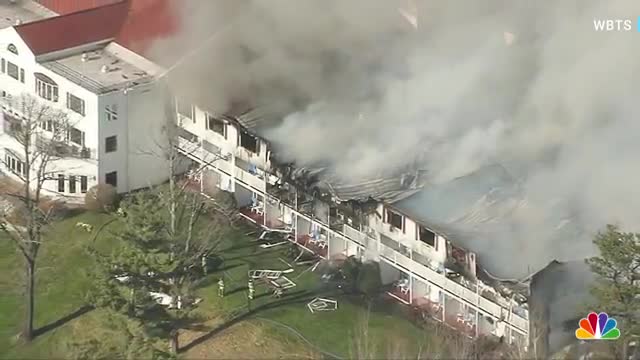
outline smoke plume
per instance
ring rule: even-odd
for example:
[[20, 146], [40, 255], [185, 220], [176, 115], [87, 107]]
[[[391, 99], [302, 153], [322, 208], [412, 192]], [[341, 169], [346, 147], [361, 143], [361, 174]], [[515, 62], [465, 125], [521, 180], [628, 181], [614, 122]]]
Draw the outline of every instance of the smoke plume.
[[[235, 103], [245, 101], [258, 104], [281, 103], [292, 109], [281, 125], [263, 132], [277, 147], [281, 157], [303, 165], [330, 162], [345, 178], [354, 179], [393, 172], [413, 163], [428, 171], [432, 184], [443, 183], [495, 163], [503, 164], [520, 185], [529, 208], [526, 216], [513, 216], [510, 236], [489, 236], [474, 243], [473, 250], [491, 248], [481, 254], [481, 261], [495, 263], [498, 268], [535, 268], [553, 259], [574, 259], [591, 253], [591, 233], [607, 223], [617, 223], [630, 230], [637, 230], [640, 207], [640, 171], [638, 166], [640, 122], [636, 121], [635, 86], [640, 78], [637, 32], [595, 32], [594, 19], [625, 19], [640, 14], [640, 2], [624, 1], [567, 0], [562, 2], [489, 0], [480, 2], [416, 0], [409, 4], [404, 0], [304, 0], [292, 2], [272, 1], [174, 1], [182, 19], [182, 33], [156, 43], [153, 55], [163, 63], [175, 62], [181, 46], [196, 46], [202, 49], [170, 75], [174, 85], [214, 111], [225, 112]], [[546, 235], [568, 218], [587, 235], [558, 239]], [[406, 17], [407, 11], [415, 12], [417, 28]], [[517, 258], [513, 250], [530, 259]]]

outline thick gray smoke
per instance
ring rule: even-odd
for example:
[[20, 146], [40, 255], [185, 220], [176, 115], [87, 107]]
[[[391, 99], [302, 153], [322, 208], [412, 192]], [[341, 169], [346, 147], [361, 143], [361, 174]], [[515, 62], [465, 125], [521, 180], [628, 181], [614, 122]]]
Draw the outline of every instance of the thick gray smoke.
[[[590, 254], [590, 236], [557, 239], [546, 235], [568, 216], [589, 234], [610, 221], [637, 230], [640, 207], [640, 171], [636, 163], [640, 148], [635, 88], [640, 79], [638, 32], [595, 32], [593, 19], [632, 18], [640, 14], [640, 1], [571, 0], [559, 2], [522, 0], [450, 1], [415, 0], [419, 28], [415, 29], [397, 9], [414, 10], [405, 0], [391, 0], [214, 1], [174, 1], [183, 19], [183, 30], [177, 37], [157, 43], [154, 54], [157, 60], [174, 61], [180, 45], [197, 44], [208, 38], [207, 45], [172, 74], [175, 85], [215, 111], [226, 111], [234, 102], [283, 103], [293, 109], [280, 126], [265, 131], [266, 137], [279, 147], [280, 155], [301, 164], [332, 163], [344, 177], [359, 178], [394, 171], [416, 162], [430, 173], [432, 183], [442, 183], [494, 163], [502, 163], [523, 187], [530, 216], [513, 217], [515, 234], [477, 239], [473, 249], [491, 248], [491, 253], [481, 254], [481, 261], [501, 263], [498, 267], [539, 267], [553, 258], [570, 259]], [[509, 33], [516, 36], [510, 45]], [[530, 258], [526, 262], [515, 254]]]

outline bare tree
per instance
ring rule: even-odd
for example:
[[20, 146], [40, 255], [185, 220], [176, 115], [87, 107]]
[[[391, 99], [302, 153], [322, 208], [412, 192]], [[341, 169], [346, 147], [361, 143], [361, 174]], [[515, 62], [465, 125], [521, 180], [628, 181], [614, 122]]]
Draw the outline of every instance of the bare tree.
[[7, 234], [23, 257], [25, 265], [25, 296], [26, 312], [23, 326], [22, 335], [26, 342], [34, 338], [34, 318], [35, 300], [34, 295], [36, 262], [46, 229], [50, 222], [54, 207], [46, 208], [42, 206], [44, 184], [52, 178], [53, 163], [65, 154], [63, 150], [66, 145], [69, 126], [68, 118], [65, 113], [43, 103], [34, 97], [23, 95], [12, 102], [11, 107], [14, 110], [12, 114], [5, 114], [5, 130], [16, 142], [15, 147], [6, 146], [5, 152], [12, 152], [13, 157], [19, 159], [18, 164], [7, 164], [4, 159], [6, 168], [11, 170], [24, 184], [18, 192], [8, 192], [2, 195], [10, 198], [14, 204], [13, 213], [5, 213], [0, 220], [0, 228]]

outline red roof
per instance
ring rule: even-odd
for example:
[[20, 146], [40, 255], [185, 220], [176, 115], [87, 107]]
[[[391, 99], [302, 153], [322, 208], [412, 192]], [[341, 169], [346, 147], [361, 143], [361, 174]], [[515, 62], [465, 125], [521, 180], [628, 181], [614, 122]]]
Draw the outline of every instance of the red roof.
[[91, 43], [115, 38], [122, 27], [128, 12], [128, 1], [121, 1], [116, 3], [59, 16], [36, 21], [13, 27], [35, 55], [39, 55]]
[[[178, 20], [175, 9], [172, 9], [172, 4], [176, 4], [176, 0], [36, 0], [42, 5], [62, 16], [24, 25], [15, 28], [34, 52], [40, 54], [95, 41], [99, 38], [103, 39], [114, 38], [121, 45], [143, 56], [148, 55], [147, 52], [155, 40], [172, 35], [178, 28]], [[41, 24], [25, 30], [26, 26], [37, 23]]]
[[123, 0], [36, 0], [39, 4], [60, 15], [64, 15], [80, 11], [94, 8], [118, 2]]

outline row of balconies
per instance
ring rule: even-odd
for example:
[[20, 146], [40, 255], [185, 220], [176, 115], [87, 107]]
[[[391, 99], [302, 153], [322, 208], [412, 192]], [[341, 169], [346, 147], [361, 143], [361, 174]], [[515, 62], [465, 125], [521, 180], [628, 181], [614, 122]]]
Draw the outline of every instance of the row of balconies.
[[[510, 306], [505, 303], [500, 305], [493, 301], [482, 296], [474, 284], [458, 282], [452, 279], [447, 278], [446, 271], [440, 267], [434, 268], [434, 264], [421, 254], [414, 251], [402, 251], [403, 247], [398, 244], [397, 249], [388, 245], [370, 238], [347, 224], [345, 218], [331, 217], [322, 220], [314, 215], [314, 199], [308, 199], [294, 192], [293, 197], [288, 190], [281, 202], [294, 211], [302, 213], [310, 219], [328, 227], [339, 234], [363, 244], [379, 246], [379, 251], [382, 258], [389, 262], [423, 278], [469, 304], [474, 305], [484, 312], [498, 319], [503, 319], [524, 334], [528, 333], [528, 320], [510, 310], [506, 316], [504, 306]], [[190, 137], [180, 136], [179, 141], [179, 147], [186, 153], [206, 163], [211, 164], [241, 182], [252, 187], [257, 191], [266, 192], [266, 172], [246, 162], [231, 156], [222, 156], [219, 147], [201, 140], [194, 135]], [[279, 199], [282, 194], [270, 190], [270, 195], [275, 195]], [[299, 206], [294, 206], [294, 201]]]

